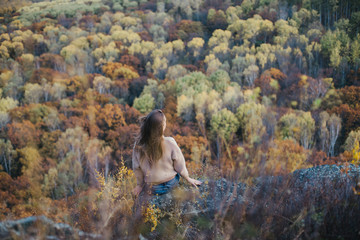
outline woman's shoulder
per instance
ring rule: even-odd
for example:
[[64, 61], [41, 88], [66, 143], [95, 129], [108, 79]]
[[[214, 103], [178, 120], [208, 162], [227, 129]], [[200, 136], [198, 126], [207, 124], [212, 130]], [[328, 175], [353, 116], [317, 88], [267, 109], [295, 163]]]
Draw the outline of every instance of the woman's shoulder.
[[171, 144], [172, 145], [176, 144], [177, 146], [177, 144], [174, 138], [172, 137], [164, 137], [164, 141], [167, 143]]

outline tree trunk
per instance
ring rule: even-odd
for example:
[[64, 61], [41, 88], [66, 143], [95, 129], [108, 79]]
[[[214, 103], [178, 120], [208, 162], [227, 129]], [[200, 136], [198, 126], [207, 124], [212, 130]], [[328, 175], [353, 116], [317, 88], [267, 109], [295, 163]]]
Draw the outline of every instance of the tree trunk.
[[221, 155], [221, 142], [219, 136], [217, 136], [216, 141], [216, 146], [217, 152], [216, 156], [217, 155], [218, 166], [220, 169], [221, 165], [220, 161]]

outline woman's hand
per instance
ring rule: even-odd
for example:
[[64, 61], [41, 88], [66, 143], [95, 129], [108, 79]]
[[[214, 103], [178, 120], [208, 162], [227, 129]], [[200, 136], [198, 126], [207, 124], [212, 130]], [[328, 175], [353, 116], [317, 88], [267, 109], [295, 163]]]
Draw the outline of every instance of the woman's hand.
[[189, 177], [185, 179], [187, 180], [187, 182], [191, 184], [193, 186], [197, 188], [197, 186], [199, 186], [203, 183], [200, 181]]
[[143, 188], [143, 187], [138, 185], [133, 189], [132, 194], [136, 197], [139, 195]]

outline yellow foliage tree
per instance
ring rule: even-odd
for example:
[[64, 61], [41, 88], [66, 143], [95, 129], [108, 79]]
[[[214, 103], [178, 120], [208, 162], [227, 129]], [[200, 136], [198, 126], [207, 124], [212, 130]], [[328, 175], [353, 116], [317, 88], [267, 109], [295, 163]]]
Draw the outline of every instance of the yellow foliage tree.
[[104, 65], [102, 69], [106, 76], [110, 77], [113, 80], [120, 79], [118, 78], [131, 79], [137, 78], [140, 76], [139, 75], [135, 69], [132, 66], [128, 66], [128, 65], [116, 62], [115, 63], [111, 62], [110, 62], [105, 65]]
[[265, 164], [265, 168], [268, 174], [284, 174], [292, 172], [298, 169], [310, 167], [312, 166], [306, 162], [307, 158], [311, 151], [305, 149], [298, 144], [293, 141], [294, 140], [275, 140], [272, 145], [269, 149], [267, 153], [267, 159]]
[[23, 175], [27, 177], [29, 179], [30, 185], [30, 192], [33, 198], [38, 198], [42, 195], [41, 188], [41, 184], [40, 184], [43, 178], [43, 174], [41, 173], [42, 169], [41, 164], [42, 158], [40, 154], [36, 148], [30, 147], [26, 147], [19, 150], [20, 157], [20, 161], [23, 166], [22, 167], [22, 171]]

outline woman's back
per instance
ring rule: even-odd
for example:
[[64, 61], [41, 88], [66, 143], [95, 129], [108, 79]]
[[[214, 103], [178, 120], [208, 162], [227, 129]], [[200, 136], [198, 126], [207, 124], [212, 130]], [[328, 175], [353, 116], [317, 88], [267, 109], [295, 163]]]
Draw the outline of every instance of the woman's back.
[[[185, 160], [183, 155], [175, 140], [171, 137], [163, 137], [163, 153], [161, 158], [153, 163], [151, 167], [146, 155], [140, 161], [140, 153], [134, 147], [133, 163], [133, 167], [134, 171], [141, 171], [143, 175], [144, 182], [151, 184], [157, 184], [165, 182], [171, 180], [178, 172], [182, 175], [188, 175], [185, 163]], [[134, 174], [140, 174], [138, 172]]]
[[160, 109], [155, 109], [146, 116], [141, 118], [141, 122], [140, 131], [133, 150], [132, 164], [133, 170], [137, 180], [137, 185], [133, 191], [134, 195], [138, 195], [142, 190], [145, 184], [158, 186], [170, 181], [175, 178], [179, 179], [178, 173], [188, 182], [194, 186], [200, 185], [201, 181], [190, 178], [185, 164], [185, 160], [183, 155], [175, 140], [171, 137], [164, 137], [163, 133], [166, 127], [166, 117]]

